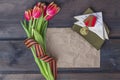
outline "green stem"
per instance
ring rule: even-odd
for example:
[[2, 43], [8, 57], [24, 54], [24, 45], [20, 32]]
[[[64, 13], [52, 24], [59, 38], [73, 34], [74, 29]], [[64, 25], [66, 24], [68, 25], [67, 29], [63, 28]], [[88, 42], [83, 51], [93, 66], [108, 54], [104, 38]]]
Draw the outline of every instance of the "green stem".
[[47, 80], [54, 80], [50, 67], [51, 66], [47, 63], [46, 63], [38, 58], [37, 59], [36, 54], [33, 46], [31, 49], [36, 63], [38, 66], [41, 72], [46, 79]]
[[[42, 74], [45, 78], [47, 80], [54, 80], [54, 78], [50, 67], [49, 63], [47, 63], [43, 61], [38, 58], [37, 59], [35, 48], [33, 47], [31, 47], [31, 50], [33, 54], [35, 61], [39, 68]], [[30, 33], [31, 37], [34, 37], [33, 34], [34, 36], [33, 31], [34, 27], [35, 29], [35, 21], [34, 19], [32, 23], [32, 20], [29, 25], [30, 29], [29, 27], [29, 31], [32, 33]], [[45, 54], [46, 52], [46, 32], [45, 32], [43, 37], [45, 42], [44, 42], [43, 46], [45, 47], [43, 47]], [[46, 27], [48, 26], [44, 26], [42, 27]], [[29, 35], [26, 36], [30, 37]]]
[[32, 37], [34, 34], [33, 30], [35, 26], [35, 18], [33, 21], [33, 23], [31, 27], [32, 32], [31, 30], [32, 34], [31, 33]]
[[[42, 37], [43, 35], [44, 45], [43, 44], [44, 47], [44, 53], [46, 53], [46, 38], [47, 26], [48, 22], [45, 26], [44, 24], [43, 34]], [[53, 73], [52, 75], [51, 69], [49, 63], [46, 64], [49, 75], [49, 79], [51, 80], [54, 80]], [[45, 22], [44, 23], [45, 25]]]
[[44, 66], [42, 66], [42, 64], [40, 60], [36, 57], [36, 53], [35, 52], [34, 47], [31, 47], [31, 50], [33, 54], [35, 61], [39, 68], [42, 74], [46, 79], [47, 80], [48, 78], [47, 74], [45, 73]]
[[[47, 63], [41, 60], [36, 56], [36, 52], [34, 47], [31, 47], [31, 50], [34, 57], [36, 63], [39, 68], [39, 69], [44, 77], [45, 77], [46, 80], [54, 80], [53, 76], [51, 72], [49, 63]], [[26, 33], [28, 38], [32, 38], [31, 37], [35, 39], [33, 35], [32, 37], [33, 33], [32, 34], [33, 30], [32, 32], [33, 28], [35, 28], [35, 19], [33, 22], [31, 21], [30, 20], [29, 27], [28, 29], [27, 26], [26, 21], [22, 22], [24, 23], [21, 22], [22, 25], [25, 30]], [[43, 48], [46, 50], [46, 47]], [[42, 44], [45, 45], [47, 44]]]
[[50, 80], [54, 80], [53, 73], [52, 75], [51, 69], [49, 64], [47, 64], [47, 68], [49, 73]]

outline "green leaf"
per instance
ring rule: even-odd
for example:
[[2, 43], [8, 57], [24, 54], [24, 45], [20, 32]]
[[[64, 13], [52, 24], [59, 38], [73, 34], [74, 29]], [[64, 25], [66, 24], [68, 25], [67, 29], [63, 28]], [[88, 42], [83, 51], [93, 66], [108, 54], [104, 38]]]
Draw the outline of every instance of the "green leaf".
[[44, 20], [43, 15], [38, 19], [37, 20], [37, 24], [36, 28], [39, 33], [40, 33], [41, 29], [43, 26], [42, 27], [43, 20], [43, 18]]
[[41, 35], [42, 33], [44, 37], [44, 34], [46, 34], [48, 23], [48, 21], [45, 21], [43, 25], [43, 27], [41, 33]]
[[29, 31], [32, 25], [32, 20], [29, 20], [28, 24], [29, 26]]
[[29, 38], [31, 37], [28, 29], [26, 28], [29, 26], [26, 25], [26, 21], [24, 21], [22, 22], [21, 20], [21, 24], [26, 33]]
[[39, 68], [43, 76], [47, 79], [47, 74], [46, 74], [44, 66], [41, 64], [45, 63], [43, 62], [38, 58], [37, 59], [35, 48], [33, 47], [31, 47], [31, 50], [33, 54], [35, 61]]
[[45, 21], [42, 26], [40, 34], [41, 34], [43, 37], [45, 32], [46, 34], [46, 32], [48, 21]]
[[33, 22], [32, 24], [32, 19], [28, 22], [29, 28], [28, 29], [31, 35], [32, 35], [32, 27], [31, 29]]
[[40, 44], [43, 46], [43, 39], [41, 35], [35, 30], [33, 28], [34, 36], [35, 40]]
[[46, 21], [44, 24], [42, 31], [42, 33], [41, 33], [43, 37], [44, 43], [44, 50], [46, 53], [46, 38], [47, 26], [48, 22]]

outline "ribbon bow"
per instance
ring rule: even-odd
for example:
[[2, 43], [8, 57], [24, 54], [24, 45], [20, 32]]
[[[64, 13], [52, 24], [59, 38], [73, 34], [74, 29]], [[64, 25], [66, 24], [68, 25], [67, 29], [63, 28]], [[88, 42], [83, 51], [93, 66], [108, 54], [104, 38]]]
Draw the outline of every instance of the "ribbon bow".
[[35, 47], [36, 55], [37, 57], [45, 62], [49, 63], [50, 65], [50, 67], [52, 71], [54, 78], [56, 80], [57, 72], [56, 62], [55, 59], [54, 59], [51, 57], [45, 54], [44, 53], [43, 48], [40, 46], [41, 45], [34, 40], [35, 39], [29, 38], [24, 41], [24, 42], [27, 48], [29, 48], [33, 46]]

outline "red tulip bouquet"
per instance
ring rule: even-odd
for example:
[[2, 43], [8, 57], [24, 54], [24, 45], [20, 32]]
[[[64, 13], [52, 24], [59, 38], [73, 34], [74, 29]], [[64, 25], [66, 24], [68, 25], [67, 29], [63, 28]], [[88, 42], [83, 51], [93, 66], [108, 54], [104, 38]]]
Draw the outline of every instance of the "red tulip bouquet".
[[22, 21], [21, 24], [24, 29], [26, 33], [28, 38], [24, 42], [27, 47], [30, 48], [33, 54], [35, 61], [39, 68], [42, 74], [45, 78], [47, 80], [55, 80], [56, 78], [57, 73], [56, 66], [56, 61], [46, 53], [46, 33], [47, 29], [48, 21], [54, 17], [52, 16], [54, 16], [59, 12], [60, 8], [53, 2], [51, 3], [47, 6], [43, 3], [40, 2], [36, 4], [33, 9], [28, 9], [30, 10], [25, 11], [24, 18], [25, 16], [25, 20]]

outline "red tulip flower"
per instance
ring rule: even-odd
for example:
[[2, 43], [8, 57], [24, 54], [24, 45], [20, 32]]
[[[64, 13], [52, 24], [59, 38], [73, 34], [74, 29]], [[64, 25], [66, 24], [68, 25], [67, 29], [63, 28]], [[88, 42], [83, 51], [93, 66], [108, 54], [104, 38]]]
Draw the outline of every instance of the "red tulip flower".
[[30, 21], [28, 20], [32, 19], [32, 10], [27, 10], [26, 12], [25, 10], [24, 16], [27, 21]]
[[42, 13], [42, 8], [40, 8], [37, 6], [36, 5], [33, 9], [32, 13], [32, 17], [35, 19], [40, 17]]
[[47, 5], [46, 7], [45, 3], [38, 2], [36, 5], [37, 6], [40, 8], [42, 8], [43, 14], [45, 17], [46, 13], [46, 9]]
[[[51, 3], [47, 6], [46, 7], [45, 3], [38, 2], [33, 8], [26, 11], [25, 10], [24, 16], [27, 21], [22, 21], [21, 24], [26, 33], [28, 37], [27, 41], [26, 39], [25, 41], [25, 45], [30, 47], [32, 46], [31, 50], [33, 51], [33, 55], [35, 59], [36, 64], [37, 64], [46, 80], [56, 80], [57, 75], [56, 62], [54, 59], [46, 54], [46, 41], [45, 43], [46, 39], [46, 32], [48, 23], [48, 19], [49, 20], [55, 15], [59, 12], [60, 8], [53, 2]], [[48, 59], [44, 60], [40, 57], [46, 58], [47, 56], [47, 58]], [[52, 61], [50, 64], [49, 61]], [[52, 64], [52, 68], [51, 66]], [[50, 65], [47, 65], [48, 64]]]
[[46, 8], [46, 7], [45, 3], [38, 2], [36, 5], [37, 6], [40, 8], [42, 8], [44, 11]]
[[46, 10], [46, 14], [45, 19], [47, 20], [51, 19], [54, 15], [58, 13], [60, 9], [54, 2], [53, 2], [49, 4]]

